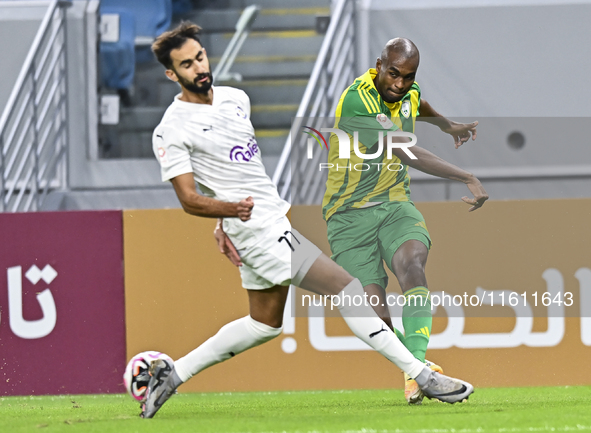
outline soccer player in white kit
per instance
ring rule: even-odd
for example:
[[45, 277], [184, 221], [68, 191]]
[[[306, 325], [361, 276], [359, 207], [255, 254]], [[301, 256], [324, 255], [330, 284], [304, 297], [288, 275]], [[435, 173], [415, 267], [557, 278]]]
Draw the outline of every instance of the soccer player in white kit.
[[[181, 92], [167, 110], [153, 134], [153, 149], [160, 164], [163, 181], [171, 181], [184, 210], [195, 216], [220, 218], [215, 235], [220, 247], [239, 268], [244, 288], [248, 291], [250, 314], [226, 325], [216, 334], [187, 355], [172, 363], [163, 360], [155, 361], [149, 370], [151, 375], [141, 416], [150, 419], [180, 385], [204, 369], [277, 337], [281, 333], [284, 307], [290, 283], [324, 296], [341, 296], [338, 307], [346, 323], [357, 336], [416, 380], [426, 396], [451, 403], [461, 401], [473, 393], [473, 385], [436, 373], [413, 356], [366, 302], [357, 307], [345, 299], [365, 299], [362, 285], [293, 228], [286, 215], [290, 205], [279, 197], [276, 187], [265, 173], [250, 117], [249, 97], [241, 90], [229, 87], [214, 87], [205, 48], [201, 46], [198, 35], [200, 27], [186, 21], [176, 28], [159, 36], [151, 48], [165, 68], [167, 77], [181, 85]], [[199, 184], [200, 194], [196, 191], [195, 183]]]

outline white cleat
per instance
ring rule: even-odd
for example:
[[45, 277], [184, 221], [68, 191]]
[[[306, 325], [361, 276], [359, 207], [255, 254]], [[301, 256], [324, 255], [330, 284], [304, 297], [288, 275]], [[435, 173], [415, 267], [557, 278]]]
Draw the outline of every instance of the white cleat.
[[[405, 385], [405, 397], [409, 405], [418, 405], [422, 404], [423, 399], [424, 395], [416, 381], [409, 376], [408, 374], [404, 373]], [[443, 373], [442, 368], [438, 365], [425, 359], [425, 365], [430, 368], [430, 369], [439, 373]]]
[[426, 367], [419, 375], [416, 380], [425, 396], [432, 399], [437, 399], [441, 401], [453, 404], [453, 403], [466, 401], [474, 391], [474, 387], [469, 383], [458, 379], [452, 378], [436, 372]]
[[146, 400], [142, 407], [142, 412], [139, 417], [146, 418], [152, 418], [167, 400], [175, 393], [176, 389], [172, 384], [172, 371], [174, 367], [173, 363], [165, 359], [158, 359], [152, 362], [149, 371], [151, 377], [146, 390]]

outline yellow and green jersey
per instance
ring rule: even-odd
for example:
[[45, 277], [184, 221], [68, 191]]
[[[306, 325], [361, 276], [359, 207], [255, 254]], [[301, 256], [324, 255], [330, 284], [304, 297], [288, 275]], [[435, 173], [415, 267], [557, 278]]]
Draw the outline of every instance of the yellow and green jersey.
[[355, 154], [353, 146], [354, 131], [358, 133], [359, 151], [364, 154], [372, 154], [377, 152], [377, 143], [380, 130], [385, 137], [388, 131], [401, 130], [407, 132], [414, 132], [415, 119], [418, 114], [420, 101], [420, 89], [416, 82], [401, 100], [395, 103], [386, 103], [380, 96], [373, 82], [377, 73], [375, 69], [369, 69], [366, 73], [359, 77], [342, 93], [336, 111], [336, 119], [334, 128], [347, 132], [350, 142], [350, 159], [339, 159], [338, 137], [331, 133], [328, 163], [333, 164], [329, 170], [323, 202], [323, 216], [326, 221], [335, 213], [352, 208], [360, 208], [376, 203], [396, 201], [410, 201], [410, 178], [406, 168], [396, 156], [392, 155], [392, 159], [388, 159], [385, 145], [382, 153], [373, 159], [362, 159]]

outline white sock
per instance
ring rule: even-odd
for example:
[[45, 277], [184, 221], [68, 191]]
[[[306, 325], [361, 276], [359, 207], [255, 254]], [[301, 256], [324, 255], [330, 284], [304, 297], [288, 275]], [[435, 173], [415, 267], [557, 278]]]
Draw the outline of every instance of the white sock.
[[226, 360], [248, 349], [255, 347], [272, 339], [281, 334], [283, 328], [274, 328], [257, 321], [248, 316], [242, 318], [227, 324], [220, 329], [217, 334], [212, 337], [188, 354], [175, 362], [175, 370], [182, 381], [185, 382], [192, 377], [201, 371], [211, 366]]
[[[364, 302], [367, 298], [362, 285], [358, 279], [354, 279], [337, 295], [340, 299], [338, 306], [340, 312], [347, 324], [354, 334], [400, 368], [412, 378], [417, 377], [426, 365], [415, 358], [411, 353], [402, 343], [395, 334], [377, 315], [369, 303]], [[360, 305], [356, 306], [361, 299], [365, 300]]]

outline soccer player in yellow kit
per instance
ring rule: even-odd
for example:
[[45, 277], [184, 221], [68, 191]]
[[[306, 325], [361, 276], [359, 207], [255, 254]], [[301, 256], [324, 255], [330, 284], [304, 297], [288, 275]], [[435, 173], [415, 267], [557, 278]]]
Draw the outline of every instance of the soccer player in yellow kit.
[[[377, 154], [379, 131], [386, 137], [388, 131], [414, 132], [415, 120], [423, 120], [436, 125], [443, 131], [453, 136], [457, 148], [465, 142], [476, 137], [477, 122], [462, 124], [451, 121], [440, 115], [423, 99], [415, 77], [419, 64], [419, 51], [412, 41], [400, 37], [387, 42], [375, 67], [356, 79], [342, 94], [336, 110], [336, 128], [347, 133], [351, 142], [350, 159], [339, 159], [339, 138], [332, 133], [328, 164], [330, 168], [323, 203], [323, 215], [328, 225], [328, 238], [333, 254], [332, 258], [353, 276], [359, 279], [368, 295], [377, 295], [381, 301], [373, 308], [416, 358], [424, 362], [432, 324], [430, 296], [424, 271], [431, 241], [424, 218], [411, 201], [407, 165], [439, 177], [461, 181], [467, 185], [474, 198], [463, 197], [463, 201], [471, 205], [470, 211], [479, 209], [489, 197], [475, 176], [416, 146], [408, 148], [418, 159], [412, 159], [401, 149], [394, 149], [392, 159], [388, 159], [387, 151]], [[393, 328], [385, 295], [388, 279], [383, 266], [384, 261], [397, 278], [406, 300], [402, 316], [404, 334]], [[414, 380], [405, 376], [405, 397], [410, 404], [420, 404], [424, 396]], [[364, 154], [377, 156], [364, 160], [354, 152], [353, 142], [356, 131], [358, 139], [358, 150]], [[440, 371], [440, 367], [427, 361], [433, 370]], [[399, 141], [408, 140], [398, 136]]]

